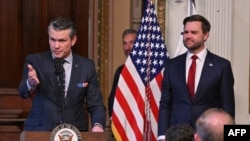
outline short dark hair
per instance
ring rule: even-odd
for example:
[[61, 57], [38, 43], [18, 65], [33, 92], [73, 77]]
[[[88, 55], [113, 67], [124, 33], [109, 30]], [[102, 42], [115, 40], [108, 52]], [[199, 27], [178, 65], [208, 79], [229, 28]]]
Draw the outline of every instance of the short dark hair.
[[52, 28], [57, 31], [68, 29], [72, 30], [71, 31], [70, 36], [71, 38], [75, 36], [76, 36], [77, 32], [75, 26], [73, 22], [70, 18], [64, 17], [60, 16], [62, 17], [58, 17], [52, 20], [49, 25], [48, 28], [48, 33], [51, 27]]
[[167, 129], [166, 134], [165, 132], [166, 141], [192, 141], [194, 140], [194, 136], [195, 130], [192, 126], [185, 124], [179, 124], [175, 125]]
[[123, 39], [125, 35], [130, 34], [137, 34], [137, 31], [133, 29], [125, 29], [123, 32], [122, 37]]
[[193, 16], [186, 17], [183, 21], [183, 25], [185, 26], [187, 22], [189, 22], [198, 21], [202, 23], [202, 29], [203, 33], [206, 33], [210, 31], [211, 26], [209, 21], [204, 17], [200, 15], [191, 15]]

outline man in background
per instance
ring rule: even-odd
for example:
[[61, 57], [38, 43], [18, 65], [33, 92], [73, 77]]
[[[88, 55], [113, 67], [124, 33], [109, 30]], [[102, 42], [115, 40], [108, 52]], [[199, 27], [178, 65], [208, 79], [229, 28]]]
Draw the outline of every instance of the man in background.
[[198, 119], [196, 122], [196, 132], [194, 136], [195, 141], [224, 141], [224, 125], [234, 125], [235, 123], [235, 122], [231, 115], [224, 111], [224, 110], [216, 108], [213, 108], [206, 110]]
[[167, 129], [165, 136], [165, 140], [168, 141], [194, 141], [194, 136], [195, 130], [192, 126], [185, 124], [178, 124], [176, 125], [171, 127]]
[[[137, 31], [133, 29], [126, 29], [125, 31], [124, 29], [122, 36], [122, 40], [123, 50], [126, 57], [129, 55], [132, 49], [137, 36]], [[122, 65], [118, 67], [115, 73], [112, 87], [108, 100], [109, 115], [110, 119], [112, 116], [113, 106], [115, 95], [116, 89], [118, 82], [120, 74], [124, 65], [123, 63]]]

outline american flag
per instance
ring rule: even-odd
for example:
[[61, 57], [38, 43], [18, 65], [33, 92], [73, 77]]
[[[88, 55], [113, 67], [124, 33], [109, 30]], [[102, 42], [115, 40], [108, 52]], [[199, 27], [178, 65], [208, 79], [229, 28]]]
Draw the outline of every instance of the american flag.
[[126, 61], [120, 76], [117, 87], [114, 101], [112, 118], [112, 122], [111, 124], [113, 133], [117, 141], [129, 141], [127, 140], [136, 141], [156, 141], [157, 139], [158, 113], [160, 96], [161, 96], [161, 81], [163, 77], [163, 73], [166, 62], [168, 58], [168, 54], [167, 49], [164, 43], [164, 40], [161, 34], [160, 27], [157, 21], [156, 13], [152, 2], [148, 1], [144, 12], [135, 43], [131, 52]]

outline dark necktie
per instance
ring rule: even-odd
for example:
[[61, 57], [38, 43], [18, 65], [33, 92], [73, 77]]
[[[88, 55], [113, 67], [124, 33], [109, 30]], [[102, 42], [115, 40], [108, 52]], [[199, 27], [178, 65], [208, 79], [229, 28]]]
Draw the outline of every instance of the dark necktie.
[[60, 85], [62, 89], [62, 93], [64, 96], [65, 92], [65, 71], [63, 65], [65, 61], [63, 59], [61, 66], [62, 71], [60, 72], [62, 72], [59, 76]]
[[61, 100], [62, 104], [62, 122], [63, 122], [67, 121], [65, 119], [65, 71], [63, 65], [66, 61], [62, 59], [55, 58], [54, 61], [55, 68], [55, 72], [58, 78], [59, 87], [57, 88], [59, 88], [58, 93], [59, 91], [59, 97], [62, 101]]
[[65, 92], [65, 71], [63, 65], [65, 62], [66, 61], [61, 59], [59, 60], [55, 60], [55, 64], [56, 72], [55, 72], [58, 77], [59, 86], [60, 90], [60, 94], [62, 94], [64, 98]]
[[187, 84], [190, 95], [192, 99], [193, 99], [195, 92], [195, 79], [196, 65], [196, 59], [199, 58], [195, 55], [193, 55], [192, 58], [192, 63], [189, 70], [188, 77], [188, 82]]

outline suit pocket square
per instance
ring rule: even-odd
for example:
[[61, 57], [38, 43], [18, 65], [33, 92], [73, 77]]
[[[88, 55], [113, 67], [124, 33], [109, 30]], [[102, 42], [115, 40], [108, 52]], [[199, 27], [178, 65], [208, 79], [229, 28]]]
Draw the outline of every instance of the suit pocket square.
[[86, 82], [82, 83], [78, 83], [77, 86], [79, 88], [84, 88], [88, 86], [88, 83]]

